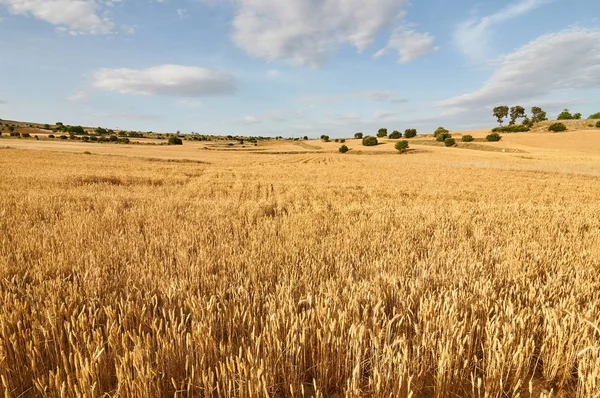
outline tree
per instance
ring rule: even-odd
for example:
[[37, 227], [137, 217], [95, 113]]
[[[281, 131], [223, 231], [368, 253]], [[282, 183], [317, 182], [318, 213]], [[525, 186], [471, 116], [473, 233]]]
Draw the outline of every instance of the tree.
[[364, 137], [362, 143], [365, 146], [374, 146], [378, 144], [378, 141], [376, 137], [370, 136], [366, 136], [368, 137]]
[[578, 112], [578, 113], [573, 114], [573, 118], [577, 120], [580, 120], [582, 116], [582, 114]]
[[50, 130], [50, 125], [49, 124], [45, 124], [44, 127], [45, 130]]
[[388, 133], [387, 132], [387, 128], [381, 128], [378, 130], [377, 137], [381, 138], [386, 137]]
[[326, 135], [322, 135], [321, 138], [324, 142], [329, 142], [330, 138], [330, 137]]
[[449, 132], [448, 130], [442, 127], [438, 127], [438, 129], [436, 129], [433, 136], [437, 138], [440, 134], [448, 134]]
[[363, 138], [363, 134], [362, 132], [358, 132], [354, 134], [354, 138], [357, 139], [361, 139]]
[[600, 112], [596, 112], [598, 113], [595, 113], [589, 116], [588, 119], [600, 119]]
[[436, 140], [439, 142], [443, 142], [449, 138], [453, 138], [452, 137], [450, 133], [446, 131], [447, 132], [441, 132], [436, 136]]
[[412, 138], [416, 136], [417, 134], [417, 130], [415, 129], [406, 129], [404, 133], [404, 137], [407, 138]]
[[68, 126], [67, 131], [67, 132], [72, 133], [78, 135], [84, 135], [85, 133], [85, 131], [82, 126]]
[[[183, 143], [181, 139], [179, 137], [175, 136], [171, 136], [170, 138], [169, 136], [168, 143], [170, 145], [183, 145]], [[111, 137], [112, 139], [112, 136]]]
[[527, 117], [525, 117], [522, 122], [523, 125], [528, 127], [532, 127], [533, 125], [533, 121]]
[[493, 109], [493, 114], [497, 119], [498, 123], [502, 126], [504, 118], [508, 117], [509, 111], [509, 107], [507, 106], [498, 106]]
[[402, 138], [402, 133], [396, 130], [394, 130], [389, 136], [390, 139], [397, 139]]
[[399, 151], [401, 153], [405, 152], [409, 147], [409, 142], [405, 140], [400, 140], [402, 141], [398, 141], [395, 145], [395, 149]]
[[521, 106], [517, 105], [510, 108], [510, 125], [514, 125], [516, 123], [517, 119], [523, 118], [526, 116], [525, 113], [525, 109]]
[[547, 120], [546, 113], [546, 112], [542, 110], [542, 108], [535, 106], [531, 108], [532, 117], [531, 119], [532, 123], [535, 123]]
[[12, 132], [10, 133], [14, 132], [15, 128], [14, 126], [10, 125], [8, 127], [9, 132]]
[[570, 113], [568, 109], [565, 109], [558, 115], [557, 120], [569, 120], [573, 119], [573, 115]]

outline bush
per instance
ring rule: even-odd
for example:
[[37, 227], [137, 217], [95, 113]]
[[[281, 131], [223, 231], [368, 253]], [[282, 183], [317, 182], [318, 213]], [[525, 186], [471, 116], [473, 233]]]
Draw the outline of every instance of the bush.
[[455, 139], [453, 138], [446, 138], [444, 141], [445, 146], [450, 147], [455, 145]]
[[363, 134], [362, 132], [358, 132], [354, 134], [354, 138], [357, 139], [361, 139], [363, 138]]
[[502, 127], [497, 127], [492, 129], [492, 132], [514, 133], [519, 132], [526, 132], [530, 131], [530, 129], [529, 125], [521, 124], [516, 125], [515, 123], [515, 125], [511, 125]]
[[61, 135], [59, 138], [62, 140], [66, 140], [68, 137], [65, 135]]
[[469, 135], [465, 135], [463, 136], [462, 137], [462, 141], [465, 142], [470, 142], [474, 141], [474, 140], [473, 136]]
[[404, 140], [400, 140], [402, 141], [398, 141], [395, 145], [395, 149], [402, 153], [402, 152], [406, 151], [409, 147], [409, 145], [408, 141]]
[[437, 134], [436, 139], [439, 142], [445, 142], [446, 139], [452, 138], [451, 134], [450, 133], [446, 131], [444, 134], [444, 132], [440, 132]]
[[342, 143], [345, 143], [347, 141], [344, 139], [340, 139], [341, 144]]
[[90, 139], [90, 137], [89, 136], [86, 136], [82, 137], [82, 139], [84, 142], [88, 142]]
[[111, 135], [109, 138], [110, 141], [112, 142], [116, 142], [118, 141], [118, 137], [115, 135]]
[[83, 154], [90, 155], [91, 155], [91, 152], [87, 151], [84, 151]]
[[91, 136], [90, 139], [92, 141], [98, 141], [98, 137], [94, 136]]
[[438, 135], [443, 134], [448, 134], [449, 132], [448, 130], [442, 127], [438, 127], [438, 129], [436, 129], [434, 133], [434, 137], [438, 138]]
[[349, 148], [345, 145], [343, 145], [339, 147], [339, 152], [341, 153], [345, 153], [349, 151]]
[[407, 138], [412, 138], [416, 136], [417, 134], [417, 130], [415, 129], [406, 129], [404, 133], [404, 137]]
[[45, 130], [50, 130], [50, 128], [51, 128], [49, 124], [45, 124], [44, 127]]
[[387, 133], [387, 128], [381, 128], [378, 130], [377, 137], [382, 138], [387, 136], [388, 132]]
[[183, 143], [181, 139], [175, 136], [171, 136], [170, 138], [169, 136], [168, 143], [170, 145], [183, 145]]
[[486, 140], [490, 142], [496, 142], [501, 140], [501, 136], [498, 133], [494, 132], [486, 136]]
[[364, 138], [362, 142], [363, 146], [374, 146], [378, 144], [378, 141], [376, 137], [372, 136], [368, 136]]
[[548, 129], [549, 131], [556, 132], [560, 132], [565, 131], [567, 130], [566, 126], [562, 123], [558, 122], [551, 124]]
[[339, 141], [340, 140], [336, 138], [334, 141], [334, 142], [338, 143]]
[[330, 138], [330, 137], [326, 135], [322, 135], [321, 138], [321, 140], [325, 142], [329, 142]]
[[396, 130], [394, 130], [389, 136], [390, 139], [397, 139], [402, 138], [402, 133]]
[[598, 121], [595, 126], [597, 127], [595, 128], [600, 128], [600, 121]]
[[21, 137], [24, 138], [29, 138], [32, 136], [28, 133], [21, 133]]
[[49, 135], [48, 136], [49, 139], [53, 139], [56, 137], [52, 134], [51, 134]]

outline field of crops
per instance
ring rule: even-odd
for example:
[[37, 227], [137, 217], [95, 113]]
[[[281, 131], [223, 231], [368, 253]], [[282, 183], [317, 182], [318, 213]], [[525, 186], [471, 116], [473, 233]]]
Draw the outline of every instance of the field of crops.
[[107, 155], [0, 149], [0, 391], [7, 397], [298, 397], [600, 397], [600, 177], [548, 161], [544, 164], [512, 155], [481, 154], [470, 151], [368, 155], [219, 153], [202, 162]]

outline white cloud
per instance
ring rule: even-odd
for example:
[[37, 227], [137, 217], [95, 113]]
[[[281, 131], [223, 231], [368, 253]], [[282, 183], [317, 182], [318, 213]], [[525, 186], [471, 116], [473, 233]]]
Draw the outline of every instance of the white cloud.
[[108, 18], [102, 17], [98, 15], [97, 10], [99, 7], [98, 3], [93, 0], [0, 0], [0, 5], [5, 5], [12, 14], [23, 15], [30, 15], [38, 19], [55, 25], [73, 34], [111, 34], [115, 24]]
[[365, 93], [368, 100], [374, 101], [385, 102], [400, 103], [407, 102], [407, 100], [397, 97], [395, 92], [391, 91], [369, 91]]
[[487, 107], [503, 103], [511, 104], [546, 95], [553, 94], [572, 89], [590, 88], [600, 86], [600, 29], [587, 29], [574, 28], [555, 33], [541, 36], [512, 53], [504, 57], [499, 67], [491, 77], [479, 90], [439, 102], [438, 105], [451, 108]]
[[176, 12], [179, 17], [180, 18], [184, 18], [186, 16], [187, 12], [187, 10], [185, 9], [177, 9]]
[[378, 51], [375, 55], [375, 57], [379, 57], [391, 49], [397, 51], [400, 57], [399, 59], [399, 63], [404, 64], [412, 61], [424, 55], [437, 51], [439, 48], [434, 45], [434, 38], [427, 33], [420, 33], [411, 29], [397, 28], [390, 38], [386, 47]]
[[189, 98], [232, 94], [235, 90], [235, 79], [229, 74], [199, 67], [185, 66], [168, 64], [144, 69], [108, 69], [104, 68], [97, 71], [93, 74], [93, 85], [97, 88], [126, 94], [171, 96]]
[[478, 60], [485, 58], [492, 28], [506, 21], [522, 15], [554, 0], [521, 0], [514, 3], [494, 14], [476, 19], [471, 19], [459, 24], [454, 34], [455, 43], [461, 52], [471, 58]]
[[83, 91], [78, 91], [67, 97], [66, 98], [67, 101], [74, 102], [84, 102], [88, 100], [88, 95]]
[[136, 26], [134, 25], [123, 25], [122, 24], [121, 29], [124, 33], [132, 35], [135, 34], [135, 30]]
[[[234, 28], [233, 39], [236, 44], [252, 56], [269, 60], [284, 59], [298, 65], [317, 67], [321, 65], [329, 55], [345, 44], [353, 46], [360, 52], [370, 45], [381, 31], [399, 21], [404, 14], [402, 10], [406, 0], [310, 0], [237, 0], [238, 10], [233, 23]], [[414, 52], [408, 49], [406, 59], [410, 59]]]
[[261, 123], [261, 120], [254, 116], [247, 116], [243, 118], [235, 121], [234, 120], [234, 124], [245, 125], [251, 125]]

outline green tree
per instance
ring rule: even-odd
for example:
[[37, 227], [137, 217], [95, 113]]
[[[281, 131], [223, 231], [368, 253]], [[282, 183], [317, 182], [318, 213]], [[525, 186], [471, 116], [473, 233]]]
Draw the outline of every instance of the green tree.
[[440, 134], [448, 134], [449, 132], [448, 130], [443, 127], [438, 127], [435, 131], [433, 135], [437, 138]]
[[441, 132], [436, 136], [436, 140], [439, 142], [443, 142], [447, 139], [452, 137], [450, 133], [446, 131], [447, 132]]
[[322, 141], [327, 142], [329, 142], [330, 138], [328, 135], [322, 135], [321, 137]]
[[569, 120], [573, 119], [573, 115], [570, 113], [568, 109], [565, 109], [558, 115], [557, 120]]
[[365, 146], [374, 146], [378, 144], [378, 141], [376, 137], [372, 136], [366, 136], [368, 137], [364, 137], [362, 143]]
[[377, 137], [382, 138], [387, 136], [388, 132], [387, 133], [387, 128], [381, 128], [378, 130]]
[[8, 131], [12, 133], [13, 131], [14, 133], [15, 127], [11, 125], [10, 125], [8, 127]]
[[595, 113], [589, 116], [588, 119], [600, 119], [600, 112], [596, 112], [598, 113]]
[[577, 120], [580, 120], [582, 116], [582, 114], [578, 112], [578, 113], [573, 114], [573, 118]]
[[354, 134], [354, 138], [357, 139], [361, 139], [363, 138], [363, 134], [362, 132], [358, 132]]
[[416, 136], [417, 134], [417, 130], [415, 129], [406, 129], [404, 133], [404, 137], [407, 138], [412, 138]]
[[402, 138], [402, 133], [396, 130], [394, 130], [389, 136], [390, 139], [397, 139]]
[[514, 125], [516, 123], [517, 119], [523, 118], [526, 116], [525, 113], [525, 109], [521, 106], [517, 105], [510, 108], [510, 125]]
[[[168, 143], [170, 145], [183, 145], [183, 143], [181, 139], [179, 137], [175, 136], [171, 136], [170, 138], [169, 136]], [[112, 139], [112, 136], [111, 137]]]
[[535, 106], [531, 108], [532, 117], [531, 120], [534, 124], [535, 123], [547, 120], [546, 112], [542, 110], [542, 108]]
[[399, 151], [401, 153], [405, 152], [409, 147], [409, 142], [405, 140], [400, 140], [402, 141], [398, 141], [395, 145], [395, 149]]
[[507, 106], [498, 106], [493, 109], [493, 115], [497, 118], [497, 122], [502, 126], [504, 118], [508, 117], [509, 111], [509, 107]]

